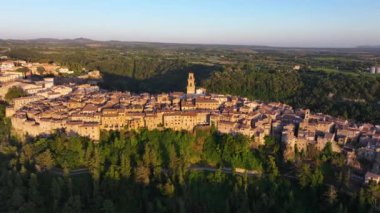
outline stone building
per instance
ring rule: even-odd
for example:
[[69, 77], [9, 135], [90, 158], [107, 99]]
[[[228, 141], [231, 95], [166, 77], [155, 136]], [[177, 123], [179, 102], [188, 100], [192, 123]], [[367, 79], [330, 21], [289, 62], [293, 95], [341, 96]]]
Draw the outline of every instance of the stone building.
[[203, 97], [197, 97], [195, 100], [195, 105], [196, 109], [216, 110], [218, 109], [220, 105], [218, 101], [213, 99], [210, 98], [212, 97], [207, 98]]
[[173, 112], [175, 113], [170, 113], [164, 114], [163, 119], [164, 127], [176, 130], [186, 130], [191, 131], [197, 124], [197, 113], [195, 112]]
[[16, 98], [13, 100], [14, 106], [14, 110], [16, 110], [16, 111], [20, 109], [24, 106], [32, 102], [38, 101], [44, 99], [44, 97], [40, 96], [29, 96], [25, 97]]
[[163, 126], [163, 113], [147, 113], [144, 118], [145, 123], [145, 127], [149, 130], [157, 129], [158, 128]]

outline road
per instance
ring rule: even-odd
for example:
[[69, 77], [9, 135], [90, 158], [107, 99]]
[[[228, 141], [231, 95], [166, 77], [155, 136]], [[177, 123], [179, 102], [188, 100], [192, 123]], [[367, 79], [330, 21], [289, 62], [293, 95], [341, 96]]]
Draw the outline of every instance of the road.
[[[235, 171], [233, 172], [232, 168], [230, 168], [224, 167], [220, 169], [220, 171], [224, 173], [229, 174], [236, 173], [234, 174], [244, 175], [246, 172], [248, 176], [259, 176], [262, 174], [258, 171], [252, 170], [247, 170], [240, 168], [235, 168]], [[213, 172], [217, 172], [219, 169], [218, 168], [202, 166], [191, 166], [187, 169], [194, 171], [200, 171]], [[69, 172], [70, 176], [74, 176], [84, 174], [88, 174], [90, 173], [89, 169], [85, 168], [79, 168], [81, 169], [76, 169], [72, 170]], [[63, 169], [58, 168], [54, 168], [49, 171], [54, 174], [63, 176], [65, 174], [64, 173]]]
[[[85, 168], [82, 168], [78, 169], [70, 170], [69, 174], [71, 175], [69, 176], [74, 176], [84, 174], [88, 174], [90, 173], [89, 169]], [[57, 168], [53, 168], [49, 171], [54, 174], [63, 176], [64, 174], [64, 173], [63, 169]]]
[[[247, 170], [240, 168], [235, 168], [235, 171], [231, 170], [233, 169], [231, 168], [224, 167], [220, 169], [220, 171], [224, 173], [229, 174], [236, 173], [234, 174], [244, 175], [246, 172], [248, 176], [259, 176], [262, 174], [258, 171], [254, 170]], [[189, 167], [189, 170], [196, 171], [202, 171], [215, 172], [219, 170], [219, 169], [218, 168], [210, 167], [190, 166], [192, 167]]]

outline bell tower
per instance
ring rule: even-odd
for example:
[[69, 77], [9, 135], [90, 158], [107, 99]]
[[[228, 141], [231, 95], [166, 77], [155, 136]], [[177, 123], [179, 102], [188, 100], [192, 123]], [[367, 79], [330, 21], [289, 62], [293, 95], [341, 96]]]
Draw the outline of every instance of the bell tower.
[[192, 72], [190, 72], [188, 76], [187, 83], [187, 94], [195, 94], [195, 80], [194, 73]]
[[307, 121], [309, 121], [310, 117], [310, 109], [307, 109], [306, 108], [305, 113], [304, 119]]

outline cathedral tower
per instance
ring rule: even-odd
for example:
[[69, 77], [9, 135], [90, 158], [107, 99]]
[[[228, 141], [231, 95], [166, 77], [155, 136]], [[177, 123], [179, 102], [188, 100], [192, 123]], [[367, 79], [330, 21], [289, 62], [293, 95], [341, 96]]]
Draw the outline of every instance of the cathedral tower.
[[307, 109], [306, 108], [305, 113], [304, 119], [307, 121], [309, 121], [310, 117], [310, 109]]
[[190, 72], [188, 76], [187, 85], [187, 94], [195, 94], [195, 80], [194, 73]]

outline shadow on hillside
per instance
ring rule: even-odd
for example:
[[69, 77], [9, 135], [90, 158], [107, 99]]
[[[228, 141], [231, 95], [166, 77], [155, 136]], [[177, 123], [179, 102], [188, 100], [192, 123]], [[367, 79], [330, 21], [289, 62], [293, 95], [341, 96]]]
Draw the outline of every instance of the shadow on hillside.
[[191, 71], [195, 73], [197, 85], [200, 86], [204, 85], [204, 81], [209, 78], [212, 72], [219, 68], [215, 66], [195, 65], [189, 65], [189, 66], [179, 69], [170, 70], [166, 72], [161, 74], [157, 74], [151, 77], [144, 79], [138, 79], [127, 76], [107, 72], [103, 72], [103, 81], [100, 85], [101, 88], [109, 90], [116, 90], [136, 92], [146, 92], [155, 93], [177, 91], [185, 91], [187, 82], [187, 74]]

